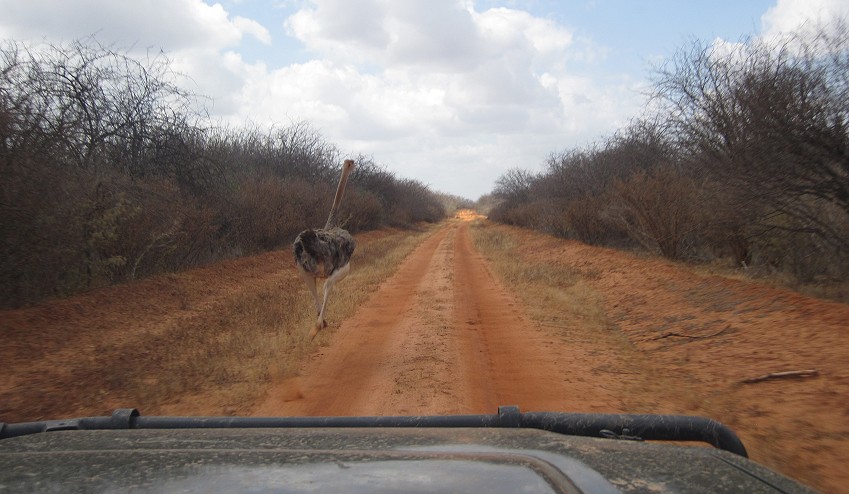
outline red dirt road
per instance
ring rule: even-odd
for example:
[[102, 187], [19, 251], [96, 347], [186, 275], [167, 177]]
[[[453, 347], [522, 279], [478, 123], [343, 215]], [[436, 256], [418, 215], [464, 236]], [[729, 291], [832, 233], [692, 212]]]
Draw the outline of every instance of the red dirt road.
[[255, 411], [255, 415], [368, 415], [494, 413], [498, 405], [519, 405], [522, 410], [576, 410], [583, 406], [573, 400], [578, 383], [567, 372], [567, 356], [558, 350], [553, 337], [537, 330], [524, 315], [520, 306], [497, 281], [471, 243], [468, 222], [450, 224], [425, 240], [389, 279], [354, 316], [343, 323], [330, 345], [314, 355], [298, 377], [278, 384], [271, 390], [266, 401]]
[[[293, 309], [280, 303], [282, 293], [302, 294], [304, 308], [309, 298], [291, 263], [291, 252], [283, 250], [52, 301], [32, 307], [0, 312], [0, 420], [11, 422], [109, 413], [116, 407], [137, 406], [147, 415], [393, 415], [495, 413], [497, 405], [517, 405], [523, 410], [625, 413], [665, 413], [705, 415], [731, 425], [741, 436], [753, 459], [825, 492], [849, 492], [849, 307], [748, 280], [705, 274], [686, 265], [563, 240], [517, 228], [486, 224], [476, 234], [499, 236], [514, 247], [510, 260], [556, 286], [538, 291], [502, 284], [470, 240], [472, 222], [452, 220], [430, 234], [337, 330], [320, 336], [315, 348], [303, 341], [308, 328], [285, 327], [276, 319]], [[249, 348], [255, 337], [295, 334], [294, 344], [315, 352], [304, 361], [296, 377], [268, 383], [267, 360], [252, 374], [240, 374], [251, 362], [237, 360], [221, 374], [221, 365], [204, 365], [225, 360], [234, 344]], [[774, 372], [816, 368], [818, 375], [743, 384], [744, 380]], [[602, 325], [575, 308], [574, 297], [586, 294]], [[219, 371], [211, 385], [194, 387], [194, 376], [206, 376]], [[544, 275], [555, 269], [567, 271], [567, 277], [547, 280]], [[264, 327], [248, 339], [238, 339], [246, 327]], [[356, 253], [352, 275], [336, 289], [345, 290], [357, 275]], [[188, 383], [179, 388], [168, 378], [178, 374]], [[357, 238], [365, 248], [372, 239], [370, 232]], [[251, 396], [235, 402], [233, 396]]]
[[[302, 368], [298, 377], [275, 383], [253, 415], [393, 415], [493, 413], [498, 405], [515, 404], [523, 410], [623, 413], [662, 413], [706, 415], [731, 425], [742, 437], [754, 459], [826, 492], [848, 492], [849, 476], [843, 467], [849, 459], [849, 348], [846, 327], [849, 322], [849, 307], [753, 282], [697, 273], [687, 266], [557, 239], [524, 230], [501, 227], [520, 247], [516, 254], [532, 266], [567, 268], [600, 295], [608, 331], [587, 330], [578, 315], [571, 318], [555, 301], [552, 310], [560, 313], [555, 324], [530, 320], [525, 304], [511, 296], [470, 242], [470, 222], [452, 222], [424, 241], [380, 288]], [[774, 371], [817, 368], [817, 377], [771, 380], [749, 385], [741, 381]]]

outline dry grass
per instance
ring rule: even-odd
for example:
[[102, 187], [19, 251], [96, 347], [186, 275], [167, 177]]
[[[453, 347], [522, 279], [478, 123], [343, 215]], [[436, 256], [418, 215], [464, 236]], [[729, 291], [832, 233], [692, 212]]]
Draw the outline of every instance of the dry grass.
[[351, 274], [335, 288], [331, 296], [327, 318], [331, 324], [312, 342], [307, 335], [315, 319], [311, 297], [294, 269], [287, 270], [282, 279], [273, 284], [265, 283], [234, 294], [215, 309], [216, 317], [206, 318], [206, 325], [195, 334], [173, 345], [159, 385], [147, 387], [149, 395], [142, 400], [164, 405], [153, 413], [177, 413], [198, 414], [215, 412], [244, 414], [262, 397], [270, 382], [297, 375], [301, 362], [319, 345], [325, 345], [336, 328], [386, 279], [390, 276], [404, 259], [434, 228], [429, 226], [412, 234], [408, 231], [396, 231], [383, 235], [366, 235], [361, 238], [353, 260]]
[[813, 297], [849, 304], [849, 281], [834, 281], [832, 282], [823, 282], [795, 285], [790, 285], [790, 287], [800, 292]]
[[559, 337], [564, 343], [564, 351], [588, 342], [589, 352], [597, 357], [595, 372], [607, 373], [618, 376], [620, 384], [617, 394], [620, 403], [611, 403], [610, 412], [635, 413], [667, 413], [664, 403], [677, 400], [663, 384], [667, 381], [656, 372], [644, 354], [634, 347], [628, 338], [606, 312], [603, 296], [591, 286], [590, 281], [599, 274], [589, 271], [577, 271], [566, 266], [525, 255], [518, 248], [519, 240], [513, 236], [516, 231], [484, 221], [477, 221], [470, 231], [476, 246], [486, 257], [497, 275], [511, 292], [523, 302], [529, 317], [540, 326]]
[[247, 258], [225, 261], [201, 268], [101, 289], [27, 308], [0, 312], [0, 333], [4, 338], [0, 356], [5, 365], [0, 381], [0, 420], [8, 422], [106, 414], [119, 407], [138, 407], [145, 415], [212, 415], [249, 413], [272, 381], [295, 375], [304, 359], [327, 339], [340, 322], [353, 312], [398, 265], [436, 227], [432, 226], [414, 230], [386, 230], [359, 235], [351, 274], [335, 288], [329, 307], [330, 326], [311, 342], [307, 336], [314, 319], [312, 299], [296, 271], [288, 249]]
[[504, 230], [484, 226], [483, 221], [474, 224], [471, 230], [475, 246], [487, 257], [506, 286], [522, 299], [529, 311], [529, 316], [539, 324], [557, 327], [571, 327], [577, 322], [583, 328], [589, 331], [609, 331], [611, 327], [606, 315], [598, 293], [588, 286], [579, 273], [565, 267], [539, 261], [530, 261], [517, 254], [515, 240]]
[[845, 281], [824, 279], [810, 282], [800, 282], [791, 275], [785, 272], [767, 269], [760, 267], [745, 269], [733, 266], [728, 259], [722, 259], [704, 264], [688, 264], [694, 271], [702, 275], [715, 275], [742, 281], [762, 283], [772, 287], [785, 288], [796, 291], [815, 298], [837, 302], [849, 305], [849, 281]]

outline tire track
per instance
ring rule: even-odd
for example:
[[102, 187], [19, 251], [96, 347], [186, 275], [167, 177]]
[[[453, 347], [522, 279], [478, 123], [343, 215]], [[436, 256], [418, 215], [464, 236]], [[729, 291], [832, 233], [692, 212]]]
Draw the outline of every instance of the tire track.
[[274, 385], [264, 402], [253, 413], [258, 416], [291, 415], [322, 416], [357, 415], [401, 415], [494, 413], [498, 405], [515, 404], [526, 410], [569, 410], [575, 408], [574, 389], [567, 390], [563, 357], [554, 351], [555, 342], [535, 328], [524, 315], [521, 305], [513, 299], [489, 270], [484, 260], [471, 245], [468, 222], [451, 222], [423, 242], [355, 315], [344, 322], [328, 347], [321, 349], [302, 369], [299, 376]]

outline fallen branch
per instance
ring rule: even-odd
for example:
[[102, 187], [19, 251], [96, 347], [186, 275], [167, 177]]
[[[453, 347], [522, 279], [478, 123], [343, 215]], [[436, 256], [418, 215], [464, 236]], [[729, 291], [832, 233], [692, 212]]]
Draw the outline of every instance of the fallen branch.
[[717, 332], [707, 335], [695, 336], [672, 332], [666, 333], [660, 336], [653, 338], [653, 340], [658, 340], [671, 337], [677, 337], [693, 339], [704, 339], [714, 337], [720, 335], [731, 328], [730, 324], [723, 329]]
[[542, 323], [539, 323], [540, 326], [554, 328], [554, 329], [569, 330], [576, 329], [574, 328], [561, 325], [558, 325], [550, 323], [540, 322]]
[[768, 380], [785, 378], [796, 377], [814, 377], [820, 375], [817, 369], [810, 369], [808, 370], [801, 370], [777, 372], [767, 374], [762, 376], [746, 379], [740, 382], [747, 384], [760, 382]]

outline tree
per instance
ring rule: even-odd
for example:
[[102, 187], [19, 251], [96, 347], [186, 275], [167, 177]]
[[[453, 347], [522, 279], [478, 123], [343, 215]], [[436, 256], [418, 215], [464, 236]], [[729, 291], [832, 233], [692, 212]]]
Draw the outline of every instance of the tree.
[[531, 172], [518, 168], [512, 168], [499, 177], [496, 181], [495, 186], [494, 193], [509, 201], [518, 203], [527, 202], [530, 198], [530, 189], [534, 181], [535, 177]]
[[[836, 249], [849, 249], [849, 234], [844, 226], [849, 214], [849, 88], [846, 74], [849, 69], [849, 44], [845, 24], [838, 24], [835, 31], [819, 31], [815, 37], [774, 43], [752, 40], [732, 47], [695, 43], [687, 50], [681, 51], [658, 74], [655, 97], [664, 102], [676, 131], [697, 165], [747, 201], [746, 207], [763, 209], [760, 219], [762, 228], [779, 228], [817, 236]], [[835, 215], [843, 217], [835, 223]]]

